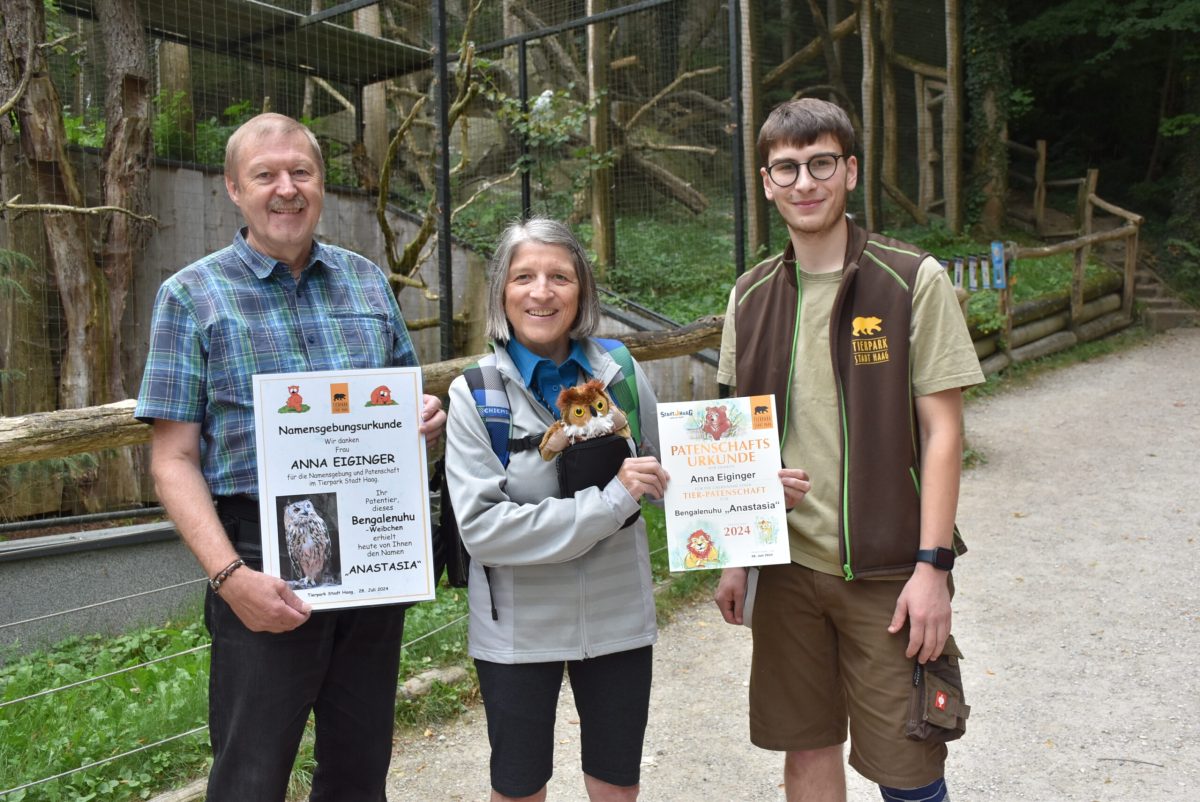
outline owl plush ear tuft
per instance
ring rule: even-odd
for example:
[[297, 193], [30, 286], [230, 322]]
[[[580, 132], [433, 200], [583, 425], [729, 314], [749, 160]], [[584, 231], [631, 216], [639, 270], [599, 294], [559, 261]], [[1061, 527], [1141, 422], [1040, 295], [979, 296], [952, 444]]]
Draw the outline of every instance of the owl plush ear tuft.
[[539, 447], [543, 459], [549, 461], [568, 446], [578, 442], [613, 434], [629, 437], [630, 432], [625, 414], [613, 404], [601, 381], [594, 379], [583, 384], [564, 389], [559, 395], [556, 404], [560, 412], [560, 418], [546, 432]]

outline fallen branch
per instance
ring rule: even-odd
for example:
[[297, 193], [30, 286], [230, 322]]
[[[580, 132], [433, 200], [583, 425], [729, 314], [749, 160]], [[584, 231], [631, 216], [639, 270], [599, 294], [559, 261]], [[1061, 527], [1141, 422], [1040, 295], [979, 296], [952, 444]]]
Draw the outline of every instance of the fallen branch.
[[681, 74], [637, 110], [623, 127], [627, 131], [631, 130], [643, 114], [647, 112], [664, 97], [673, 92], [684, 81], [722, 71], [724, 67], [719, 66], [690, 71]]
[[113, 213], [123, 214], [140, 221], [159, 225], [159, 221], [153, 215], [141, 215], [125, 208], [114, 206], [80, 207], [67, 205], [42, 203], [28, 204], [18, 203], [20, 195], [16, 195], [7, 202], [0, 202], [0, 215], [9, 210], [19, 213], [34, 212], [62, 214], [99, 215]]

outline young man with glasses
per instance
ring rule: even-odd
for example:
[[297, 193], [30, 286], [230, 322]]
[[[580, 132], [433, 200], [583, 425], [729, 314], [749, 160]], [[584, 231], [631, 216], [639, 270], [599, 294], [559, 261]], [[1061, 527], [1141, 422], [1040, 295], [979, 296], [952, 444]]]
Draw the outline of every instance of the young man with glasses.
[[[750, 739], [762, 748], [785, 752], [785, 786], [788, 802], [841, 802], [846, 796], [842, 743], [851, 735], [850, 765], [879, 786], [884, 800], [946, 801], [945, 742], [959, 735], [968, 709], [962, 701], [957, 648], [951, 635], [952, 561], [963, 549], [954, 525], [960, 475], [962, 388], [984, 380], [951, 283], [937, 261], [913, 246], [865, 231], [845, 215], [847, 198], [859, 180], [854, 131], [845, 111], [830, 102], [809, 98], [784, 103], [771, 113], [757, 138], [763, 188], [790, 231], [787, 248], [739, 278], [730, 296], [717, 379], [740, 395], [776, 394], [784, 466], [807, 470], [812, 489], [789, 513], [790, 564], [753, 569], [725, 569], [714, 599], [728, 623], [752, 623], [754, 644], [750, 689]], [[938, 687], [930, 710], [947, 728], [921, 726], [927, 711], [909, 704], [928, 679]]]

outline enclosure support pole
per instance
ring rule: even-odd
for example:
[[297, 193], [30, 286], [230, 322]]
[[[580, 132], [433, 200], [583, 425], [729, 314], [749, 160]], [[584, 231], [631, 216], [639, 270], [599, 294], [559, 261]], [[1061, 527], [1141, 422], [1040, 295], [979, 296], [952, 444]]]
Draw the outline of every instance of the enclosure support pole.
[[731, 151], [734, 252], [736, 275], [741, 276], [745, 270], [745, 230], [744, 211], [745, 207], [743, 131], [744, 127], [742, 99], [742, 58], [740, 12], [740, 2], [728, 2], [730, 94], [731, 101]]
[[445, 0], [434, 0], [435, 71], [438, 84], [437, 121], [439, 140], [438, 203], [439, 210], [438, 237], [440, 336], [440, 352], [443, 361], [453, 357], [453, 309], [451, 225], [450, 158], [449, 106], [450, 98], [448, 83], [446, 18]]
[[[521, 173], [521, 193], [522, 219], [528, 220], [532, 214], [531, 182], [528, 164], [529, 149], [527, 138], [522, 135], [521, 140], [522, 168]], [[528, 96], [528, 81], [526, 40], [522, 39], [518, 44], [518, 94], [522, 115], [527, 114], [529, 109]]]

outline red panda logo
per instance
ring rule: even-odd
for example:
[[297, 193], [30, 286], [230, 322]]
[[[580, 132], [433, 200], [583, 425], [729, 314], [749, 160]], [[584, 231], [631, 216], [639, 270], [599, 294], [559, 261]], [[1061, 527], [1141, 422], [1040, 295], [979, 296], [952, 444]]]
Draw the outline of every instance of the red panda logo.
[[390, 389], [386, 386], [380, 386], [371, 391], [370, 396], [371, 400], [370, 404], [374, 406], [383, 405], [389, 405], [393, 404], [391, 393]]
[[299, 393], [299, 386], [288, 386], [289, 396], [286, 402], [287, 407], [297, 412], [303, 411], [303, 401], [302, 397]]

